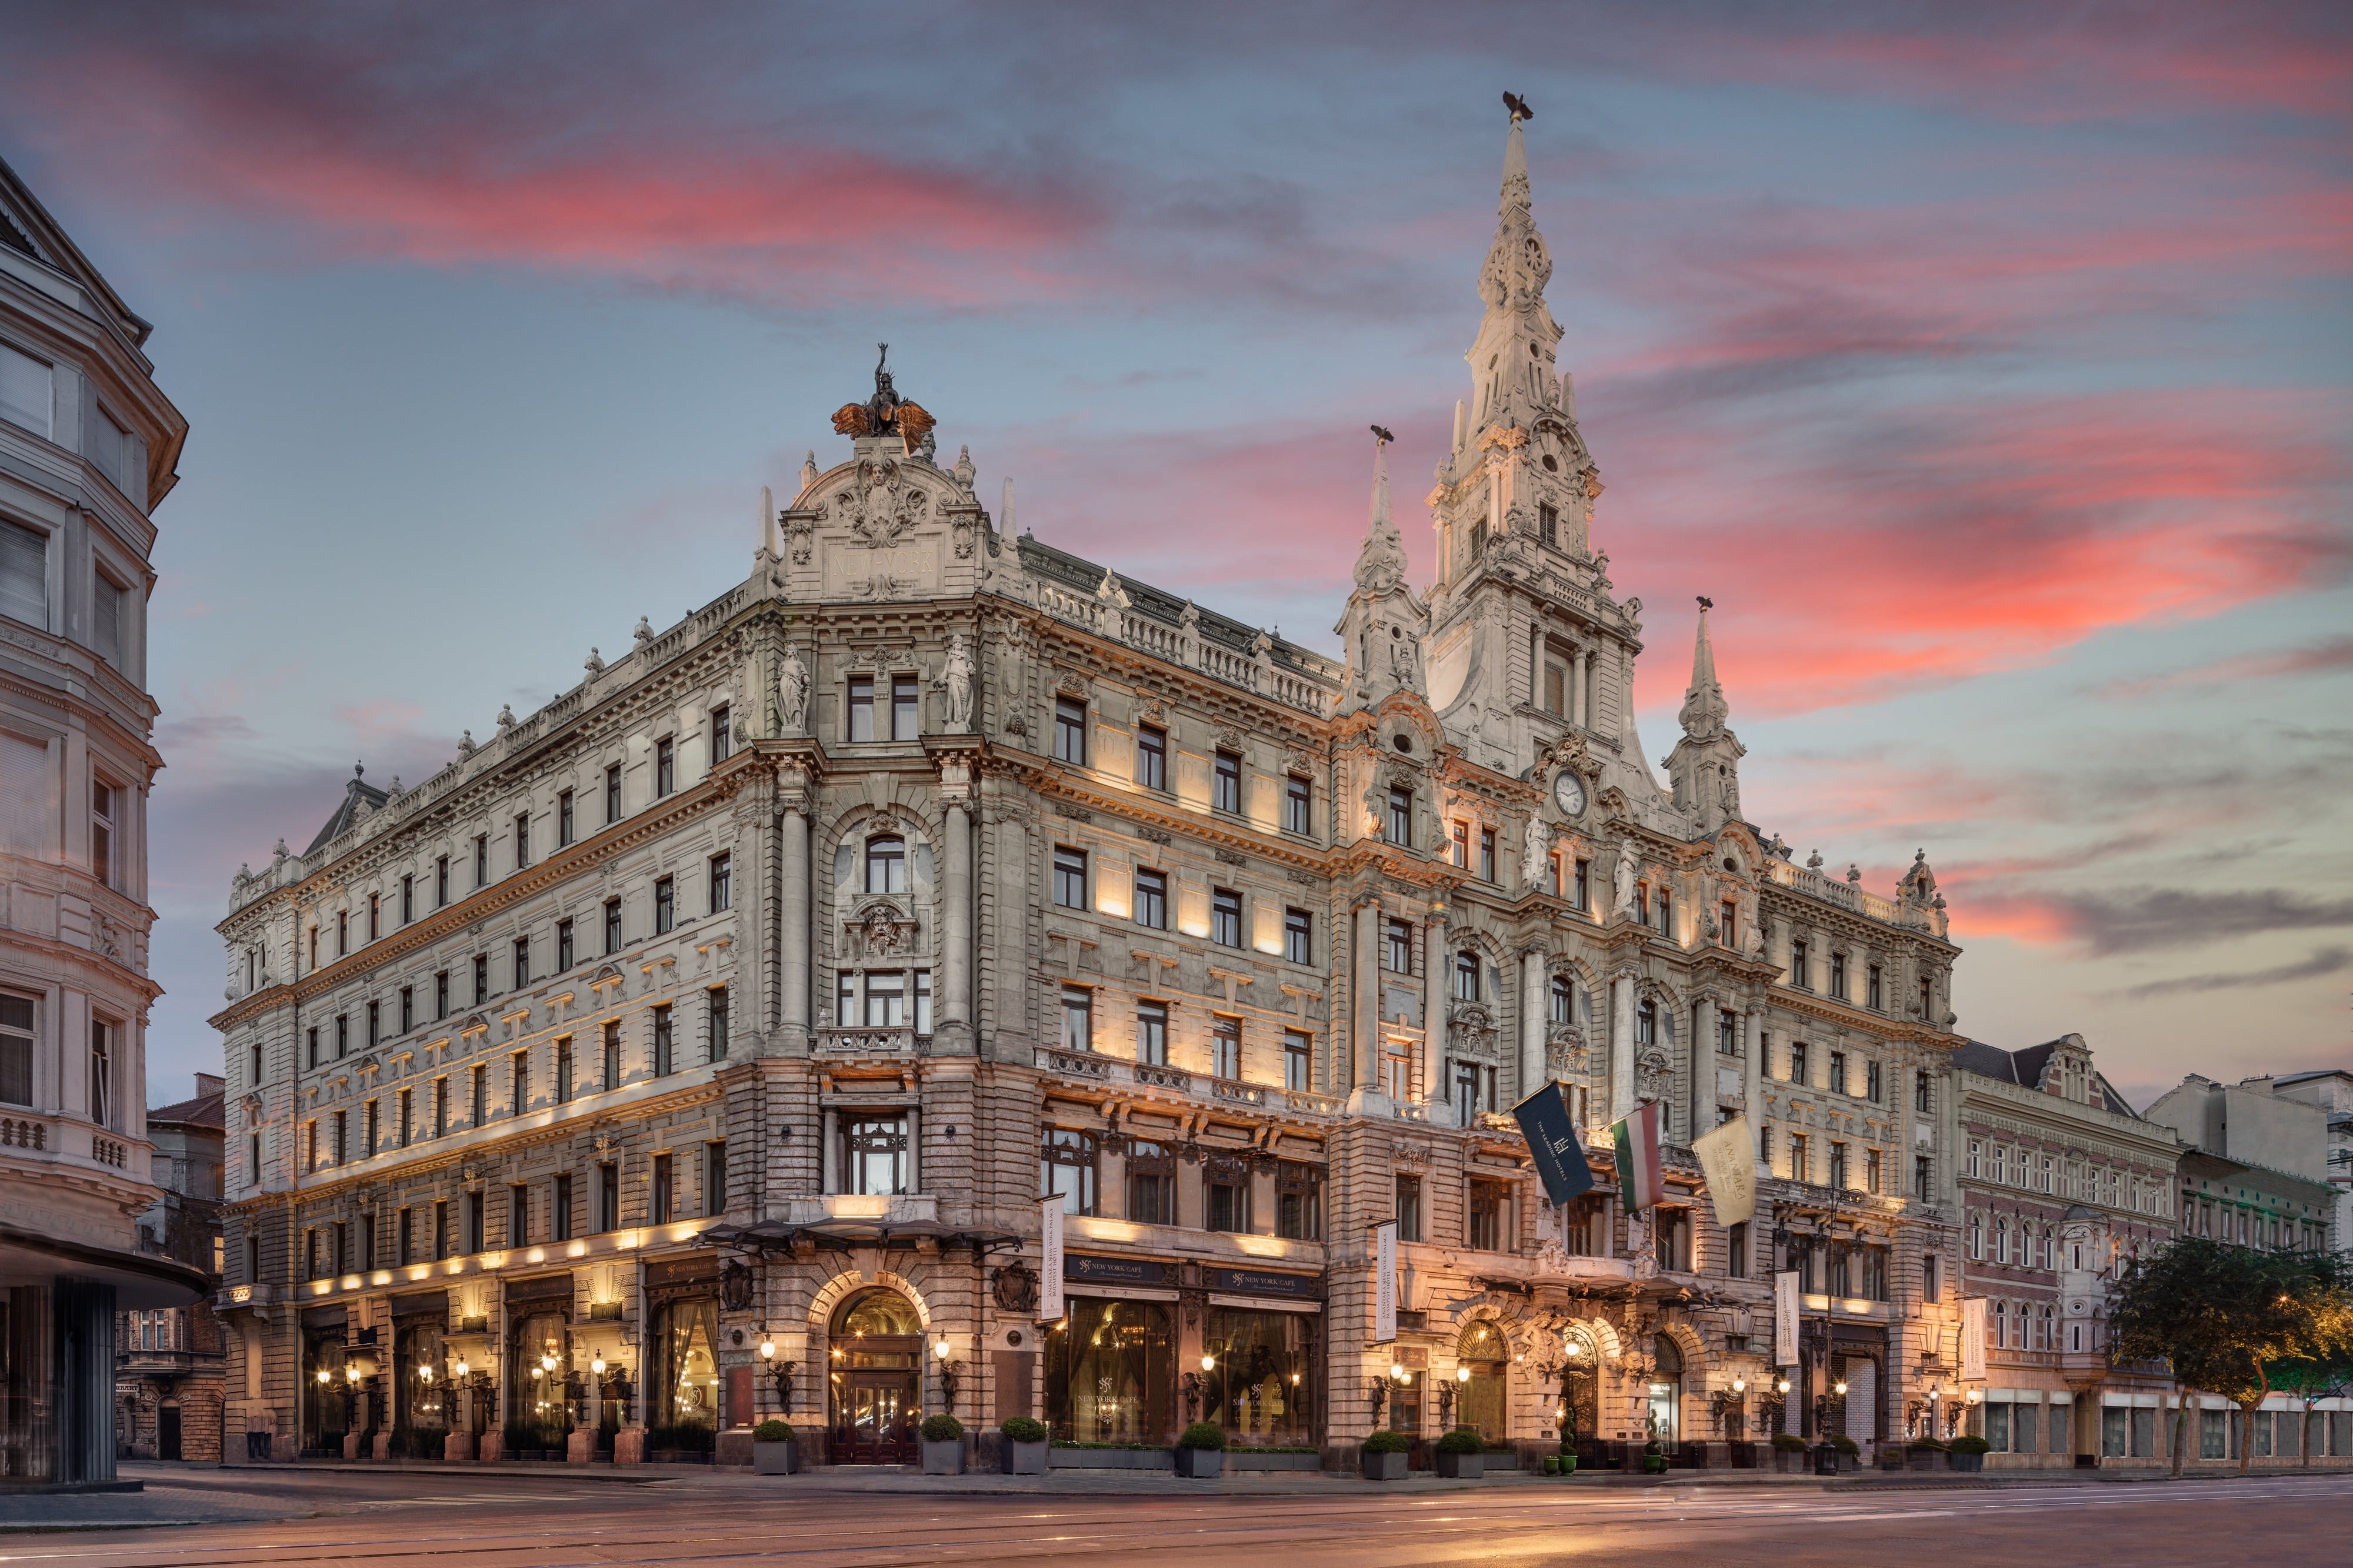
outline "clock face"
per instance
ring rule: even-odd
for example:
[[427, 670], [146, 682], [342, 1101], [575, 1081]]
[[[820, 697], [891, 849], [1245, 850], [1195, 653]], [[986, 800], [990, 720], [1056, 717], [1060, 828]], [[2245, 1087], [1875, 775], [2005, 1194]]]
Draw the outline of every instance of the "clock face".
[[1580, 816], [1587, 806], [1586, 792], [1581, 779], [1574, 773], [1564, 769], [1556, 777], [1555, 787], [1556, 799], [1560, 810], [1567, 816]]

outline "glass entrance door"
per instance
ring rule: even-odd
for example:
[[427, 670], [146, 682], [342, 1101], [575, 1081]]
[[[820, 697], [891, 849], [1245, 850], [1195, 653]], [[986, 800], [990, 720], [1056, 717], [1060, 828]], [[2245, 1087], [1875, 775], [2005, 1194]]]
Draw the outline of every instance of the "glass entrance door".
[[918, 1457], [916, 1445], [919, 1416], [913, 1377], [909, 1373], [888, 1371], [854, 1371], [841, 1374], [836, 1385], [835, 1463], [889, 1464], [913, 1462]]

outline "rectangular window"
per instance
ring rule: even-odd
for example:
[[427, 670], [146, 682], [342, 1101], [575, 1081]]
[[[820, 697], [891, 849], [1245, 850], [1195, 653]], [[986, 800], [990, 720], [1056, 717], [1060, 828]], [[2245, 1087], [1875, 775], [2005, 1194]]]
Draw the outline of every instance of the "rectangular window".
[[512, 1184], [509, 1189], [507, 1243], [509, 1247], [528, 1247], [531, 1241], [529, 1188], [522, 1184]]
[[1926, 1156], [1915, 1156], [1915, 1163], [1914, 1197], [1924, 1204], [1930, 1200], [1933, 1174], [1931, 1160]]
[[1863, 1191], [1877, 1194], [1882, 1189], [1883, 1169], [1883, 1152], [1876, 1149], [1867, 1149], [1865, 1155], [1865, 1178]]
[[920, 729], [918, 682], [913, 675], [897, 675], [892, 679], [892, 738], [896, 741], [912, 741], [919, 738]]
[[512, 988], [519, 990], [528, 986], [531, 978], [529, 938], [520, 936], [512, 942]]
[[1421, 1180], [1418, 1175], [1399, 1174], [1395, 1177], [1395, 1194], [1393, 1214], [1397, 1225], [1398, 1239], [1400, 1243], [1421, 1243], [1424, 1238]]
[[445, 907], [450, 902], [450, 868], [448, 856], [443, 855], [437, 858], [435, 864], [435, 880], [436, 908]]
[[1127, 1219], [1137, 1224], [1175, 1225], [1176, 1156], [1163, 1144], [1131, 1139], [1126, 1148]]
[[1247, 1173], [1229, 1167], [1205, 1168], [1204, 1187], [1206, 1228], [1215, 1231], [1240, 1234], [1250, 1230], [1250, 1189]]
[[412, 874], [402, 876], [400, 882], [400, 923], [405, 926], [415, 920], [415, 878]]
[[1286, 1240], [1322, 1241], [1322, 1200], [1323, 1167], [1303, 1162], [1281, 1161], [1277, 1168], [1277, 1235]]
[[1810, 989], [1808, 948], [1807, 942], [1794, 940], [1790, 944], [1790, 955], [1788, 983], [1792, 987]]
[[336, 918], [337, 957], [346, 956], [349, 952], [349, 928], [350, 919], [348, 910], [338, 910]]
[[1883, 972], [1880, 965], [1869, 965], [1866, 972], [1866, 1005], [1875, 1011], [1883, 1008]]
[[1635, 1012], [1635, 1044], [1640, 1045], [1655, 1045], [1659, 1039], [1659, 1011], [1656, 1000], [1646, 998], [1638, 1004]]
[[1475, 952], [1462, 952], [1456, 955], [1453, 970], [1453, 995], [1457, 1001], [1477, 1001], [1480, 995], [1479, 956]]
[[1558, 511], [1551, 503], [1539, 502], [1537, 509], [1538, 531], [1541, 542], [1547, 546], [1558, 547]]
[[911, 1175], [907, 1120], [903, 1114], [874, 1115], [844, 1114], [840, 1119], [842, 1149], [839, 1167], [844, 1173], [846, 1190], [854, 1194], [881, 1195], [905, 1194]]
[[1167, 1009], [1165, 1003], [1155, 1001], [1139, 1002], [1136, 1018], [1135, 1060], [1145, 1065], [1164, 1066], [1167, 1064]]
[[[104, 783], [93, 781], [91, 793], [90, 844], [92, 875], [109, 888], [117, 885], [116, 858], [113, 853], [115, 817], [120, 792]], [[348, 918], [339, 915], [339, 921]]]
[[440, 1260], [448, 1258], [450, 1255], [449, 1204], [446, 1201], [437, 1201], [434, 1205], [432, 1243], [434, 1259]]
[[448, 1079], [445, 1076], [435, 1079], [433, 1087], [434, 1110], [434, 1136], [438, 1138], [447, 1135], [448, 1124]]
[[1481, 827], [1479, 846], [1479, 875], [1482, 879], [1492, 883], [1496, 881], [1496, 833], [1493, 827]]
[[1215, 752], [1212, 805], [1215, 810], [1239, 815], [1240, 811], [1241, 759], [1236, 752], [1221, 750]]
[[568, 789], [559, 792], [557, 798], [557, 847], [562, 847], [571, 845], [575, 837], [575, 793]]
[[649, 1222], [656, 1225], [666, 1224], [671, 1219], [674, 1207], [673, 1157], [670, 1152], [654, 1154], [651, 1163]]
[[715, 1217], [723, 1215], [727, 1208], [727, 1160], [725, 1141], [710, 1141], [704, 1145], [702, 1214]]
[[414, 1239], [414, 1212], [411, 1208], [404, 1207], [397, 1211], [396, 1227], [396, 1243], [395, 1262], [396, 1267], [406, 1267], [414, 1261], [413, 1247]]
[[1090, 1051], [1093, 1050], [1092, 1021], [1092, 992], [1088, 987], [1066, 985], [1061, 990], [1063, 1024], [1061, 1040], [1063, 1048], [1074, 1051]]
[[372, 942], [381, 938], [381, 898], [379, 894], [370, 893], [368, 902], [367, 940]]
[[1084, 851], [1058, 845], [1054, 851], [1054, 901], [1059, 907], [1086, 909], [1086, 855]]
[[657, 1076], [666, 1076], [673, 1070], [673, 1040], [670, 1005], [663, 1005], [652, 1008], [652, 1035], [653, 1073]]
[[723, 986], [707, 988], [706, 992], [709, 1059], [716, 1062], [728, 1057], [730, 1047], [730, 1013], [728, 990]]
[[623, 944], [622, 936], [621, 900], [616, 897], [606, 900], [603, 909], [603, 934], [605, 952], [609, 955], [619, 952]]
[[574, 1096], [575, 1077], [574, 1038], [570, 1036], [557, 1037], [554, 1045], [554, 1098], [558, 1103], [568, 1102]]
[[1563, 665], [1548, 662], [1544, 667], [1543, 706], [1547, 712], [1556, 716], [1565, 716], [1567, 710], [1567, 669]]
[[620, 1215], [619, 1168], [617, 1163], [599, 1163], [597, 1168], [596, 1229], [598, 1233], [609, 1233], [618, 1227]]
[[470, 1068], [470, 1126], [480, 1127], [487, 1121], [487, 1067], [483, 1064], [476, 1064]]
[[1287, 832], [1304, 837], [1313, 837], [1312, 807], [1313, 800], [1312, 781], [1302, 774], [1286, 775], [1284, 827]]
[[448, 1016], [451, 1007], [450, 972], [445, 970], [437, 973], [435, 977], [436, 1021], [445, 1020]]
[[521, 1116], [528, 1110], [530, 1100], [529, 1079], [530, 1075], [530, 1060], [528, 1051], [517, 1051], [511, 1055], [511, 1115]]
[[350, 1045], [350, 1022], [348, 1015], [338, 1015], [334, 1020], [335, 1057], [340, 1059], [347, 1056]]
[[1068, 698], [1058, 698], [1056, 701], [1053, 754], [1055, 760], [1083, 766], [1087, 757], [1086, 732], [1087, 710], [1085, 702]]
[[472, 962], [472, 993], [474, 1005], [479, 1005], [487, 1000], [490, 994], [489, 957], [487, 953], [474, 955]]
[[[0, 615], [45, 630], [47, 625], [46, 558], [47, 535], [0, 519]], [[6, 371], [10, 363], [23, 358], [0, 346], [0, 417], [16, 422], [16, 416], [7, 409]], [[42, 366], [42, 382], [46, 390], [47, 367]], [[41, 397], [46, 421], [47, 394], [45, 389]]]
[[474, 1191], [467, 1194], [465, 1199], [465, 1224], [464, 1251], [469, 1254], [478, 1254], [486, 1251], [485, 1192]]
[[315, 1070], [321, 1064], [320, 1034], [319, 1028], [314, 1026], [306, 1030], [307, 1068]]
[[675, 790], [675, 745], [673, 738], [666, 736], [657, 740], [654, 750], [655, 769], [654, 792], [657, 798], [666, 797]]
[[560, 973], [567, 972], [575, 964], [575, 922], [569, 918], [558, 921], [556, 929], [556, 972]]
[[1166, 929], [1167, 924], [1166, 907], [1166, 876], [1161, 870], [1138, 868], [1134, 874], [1134, 918], [1138, 924], [1155, 929]]
[[1313, 1039], [1309, 1034], [1295, 1030], [1286, 1030], [1284, 1037], [1285, 1089], [1297, 1092], [1310, 1092], [1313, 1088]]
[[709, 864], [709, 912], [715, 914], [728, 910], [732, 906], [732, 854], [723, 853], [711, 858]]
[[1505, 1194], [1502, 1184], [1475, 1179], [1470, 1182], [1466, 1215], [1465, 1245], [1472, 1250], [1499, 1251], [1504, 1249]]
[[1803, 1041], [1793, 1041], [1789, 1047], [1789, 1081], [1803, 1086], [1809, 1086], [1810, 1082], [1808, 1043]]
[[1477, 1063], [1466, 1061], [1457, 1061], [1453, 1064], [1452, 1100], [1457, 1126], [1467, 1128], [1474, 1125], [1480, 1108], [1481, 1073]]
[[1789, 1180], [1800, 1182], [1811, 1182], [1809, 1136], [1802, 1134], [1791, 1133], [1788, 1138], [1789, 1151]]
[[1312, 918], [1306, 910], [1292, 907], [1285, 911], [1285, 956], [1288, 962], [1307, 966], [1313, 963], [1313, 931]]
[[1726, 1235], [1726, 1273], [1728, 1279], [1747, 1279], [1748, 1225], [1745, 1221], [1729, 1226]]
[[[53, 368], [49, 363], [0, 344], [0, 418], [47, 439], [52, 438], [54, 410]], [[14, 609], [0, 606], [16, 618], [29, 619]]]
[[1216, 943], [1237, 948], [1242, 946], [1242, 907], [1240, 895], [1234, 890], [1212, 888], [1210, 939]]
[[716, 704], [711, 710], [709, 718], [710, 731], [710, 753], [712, 768], [725, 761], [732, 753], [733, 738], [730, 706], [726, 704]]
[[1834, 1049], [1827, 1053], [1828, 1089], [1832, 1092], [1843, 1095], [1848, 1092], [1845, 1052]]
[[396, 1134], [398, 1145], [405, 1148], [412, 1142], [414, 1135], [414, 1098], [412, 1087], [404, 1087], [399, 1090], [397, 1098], [397, 1121]]
[[1883, 1064], [1876, 1060], [1869, 1060], [1864, 1065], [1864, 1098], [1875, 1103], [1881, 1100], [1883, 1081]]
[[1061, 1197], [1064, 1214], [1089, 1215], [1097, 1215], [1097, 1149], [1094, 1135], [1083, 1131], [1049, 1127], [1043, 1130], [1040, 1158], [1040, 1198]]
[[1410, 848], [1412, 845], [1412, 792], [1407, 786], [1392, 786], [1388, 797], [1388, 813], [1386, 837], [1388, 842], [1400, 848]]
[[573, 1209], [573, 1176], [566, 1172], [554, 1174], [552, 1184], [550, 1237], [552, 1240], [561, 1242], [572, 1240], [574, 1232]]
[[657, 879], [654, 889], [655, 918], [655, 931], [657, 935], [669, 933], [674, 929], [676, 921], [676, 904], [674, 878], [664, 877]]
[[526, 812], [515, 816], [513, 826], [515, 864], [518, 870], [527, 868], [530, 863], [530, 814]]
[[1241, 1077], [1241, 1024], [1240, 1018], [1219, 1016], [1213, 1018], [1211, 1036], [1211, 1076], [1231, 1081], [1239, 1081]]
[[381, 1043], [381, 1004], [375, 1000], [370, 1000], [366, 1005], [367, 1030], [366, 1035], [368, 1047], [372, 1049]]
[[1834, 1141], [1829, 1145], [1830, 1160], [1830, 1185], [1835, 1189], [1845, 1190], [1848, 1186], [1848, 1144]]
[[927, 1037], [934, 1033], [932, 976], [930, 970], [917, 970], [913, 973], [913, 1026], [917, 1034]]
[[1165, 793], [1166, 789], [1166, 742], [1165, 731], [1150, 726], [1139, 726], [1135, 744], [1135, 782], [1140, 787]]
[[1830, 979], [1831, 995], [1842, 1000], [1847, 998], [1847, 960], [1845, 954], [1835, 952], [1831, 955]]
[[1653, 1224], [1654, 1257], [1659, 1268], [1669, 1272], [1689, 1273], [1691, 1269], [1692, 1219], [1689, 1210], [1662, 1207], [1656, 1210]]
[[473, 885], [476, 890], [487, 886], [489, 859], [488, 847], [489, 839], [487, 835], [477, 835], [472, 841], [472, 861]]
[[1412, 928], [1409, 921], [1398, 919], [1386, 921], [1383, 966], [1391, 973], [1409, 975], [1412, 972]]
[[1469, 827], [1466, 822], [1455, 821], [1450, 826], [1450, 862], [1458, 868], [1469, 869]]
[[623, 816], [622, 763], [615, 763], [607, 765], [604, 777], [604, 802], [606, 825], [610, 826], [619, 821]]
[[1575, 861], [1574, 887], [1571, 896], [1572, 905], [1579, 911], [1591, 912], [1590, 888], [1590, 861], [1581, 858]]

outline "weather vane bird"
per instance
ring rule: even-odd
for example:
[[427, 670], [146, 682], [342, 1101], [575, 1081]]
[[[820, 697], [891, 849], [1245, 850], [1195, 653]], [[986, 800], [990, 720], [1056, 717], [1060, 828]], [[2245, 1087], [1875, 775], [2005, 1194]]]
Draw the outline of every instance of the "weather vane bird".
[[1524, 98], [1510, 91], [1504, 91], [1502, 96], [1512, 119], [1516, 121], [1533, 119], [1533, 111]]
[[1387, 428], [1377, 424], [1373, 424], [1369, 427], [1380, 444], [1388, 444], [1393, 442], [1395, 438], [1392, 433]]
[[1710, 609], [1714, 607], [1712, 599], [1704, 595], [1697, 596], [1697, 603], [1702, 609]]

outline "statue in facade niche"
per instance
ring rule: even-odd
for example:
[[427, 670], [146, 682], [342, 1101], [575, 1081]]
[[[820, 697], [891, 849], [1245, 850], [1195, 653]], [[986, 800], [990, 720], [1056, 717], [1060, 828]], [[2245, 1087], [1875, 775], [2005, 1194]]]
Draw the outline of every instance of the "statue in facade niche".
[[1524, 886], [1533, 889], [1544, 885], [1547, 879], [1550, 847], [1550, 835], [1544, 824], [1532, 818], [1525, 833], [1521, 870]]
[[1633, 915], [1636, 876], [1631, 851], [1622, 849], [1618, 858], [1613, 877], [1613, 910], [1615, 913], [1630, 918]]
[[777, 669], [776, 684], [776, 705], [781, 733], [797, 734], [804, 731], [810, 685], [809, 673], [796, 647], [788, 645]]
[[944, 673], [944, 681], [947, 710], [945, 728], [951, 733], [969, 732], [972, 727], [975, 668], [963, 634], [951, 635]]

